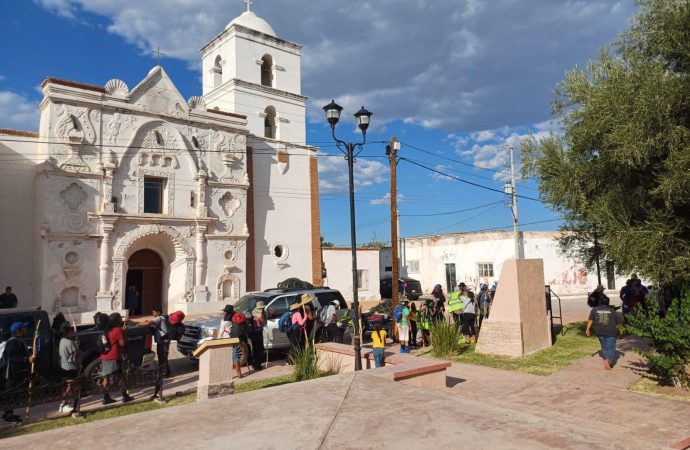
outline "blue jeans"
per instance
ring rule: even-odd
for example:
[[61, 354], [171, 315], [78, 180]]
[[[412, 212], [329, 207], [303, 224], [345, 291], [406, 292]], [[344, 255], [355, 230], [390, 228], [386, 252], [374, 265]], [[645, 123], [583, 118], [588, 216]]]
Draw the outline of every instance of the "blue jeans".
[[375, 365], [376, 368], [383, 367], [384, 365], [384, 348], [373, 348], [373, 353]]
[[615, 364], [617, 359], [616, 348], [616, 336], [597, 336], [600, 342], [601, 348], [601, 354], [602, 358], [609, 361], [611, 365]]

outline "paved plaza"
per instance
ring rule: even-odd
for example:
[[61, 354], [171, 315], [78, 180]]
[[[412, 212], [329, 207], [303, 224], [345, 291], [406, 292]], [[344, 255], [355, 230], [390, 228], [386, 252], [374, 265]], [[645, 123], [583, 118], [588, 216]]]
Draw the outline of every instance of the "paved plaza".
[[[632, 393], [626, 388], [638, 379], [639, 356], [630, 351], [631, 341], [619, 341], [619, 350], [624, 354], [615, 370], [603, 372], [598, 355], [586, 358], [550, 377], [544, 377], [457, 363], [448, 369], [446, 388], [428, 389], [409, 386], [372, 376], [366, 372], [343, 374], [306, 382], [279, 386], [232, 396], [77, 426], [0, 441], [0, 448], [90, 448], [93, 440], [108, 442], [108, 448], [166, 448], [175, 443], [208, 449], [243, 448], [281, 449], [352, 448], [498, 448], [531, 449], [554, 448], [583, 449], [641, 449], [670, 448], [675, 443], [690, 436], [690, 404]], [[154, 431], [161, 427], [165, 430], [162, 436]]]

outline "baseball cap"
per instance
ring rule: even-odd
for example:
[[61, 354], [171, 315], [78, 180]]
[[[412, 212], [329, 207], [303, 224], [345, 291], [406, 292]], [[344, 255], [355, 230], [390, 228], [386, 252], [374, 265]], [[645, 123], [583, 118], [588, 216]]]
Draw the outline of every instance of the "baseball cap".
[[11, 324], [10, 329], [10, 333], [13, 335], [17, 333], [20, 329], [28, 327], [29, 324], [26, 322], [15, 322]]

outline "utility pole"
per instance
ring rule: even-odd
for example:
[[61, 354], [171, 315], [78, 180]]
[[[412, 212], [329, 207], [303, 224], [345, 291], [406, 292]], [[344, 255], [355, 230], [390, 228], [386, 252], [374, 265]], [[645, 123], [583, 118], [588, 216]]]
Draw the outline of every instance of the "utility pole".
[[387, 147], [386, 152], [389, 157], [391, 174], [390, 179], [391, 184], [390, 193], [391, 219], [391, 242], [392, 272], [391, 277], [392, 301], [393, 309], [397, 305], [399, 293], [398, 289], [399, 269], [398, 242], [398, 223], [397, 200], [397, 179], [396, 175], [397, 161], [397, 155], [400, 145], [396, 138], [392, 136], [390, 143]]
[[515, 176], [514, 149], [512, 145], [509, 145], [511, 172], [511, 182], [504, 185], [504, 193], [511, 195], [511, 210], [513, 217], [514, 235], [515, 255], [515, 259], [521, 259], [520, 249], [517, 204], [516, 179]]

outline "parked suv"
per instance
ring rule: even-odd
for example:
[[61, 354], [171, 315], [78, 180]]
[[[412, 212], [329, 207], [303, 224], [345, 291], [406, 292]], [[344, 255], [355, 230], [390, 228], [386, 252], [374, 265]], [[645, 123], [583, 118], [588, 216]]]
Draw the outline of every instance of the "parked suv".
[[[408, 277], [400, 277], [398, 281], [398, 289], [401, 294], [404, 293], [408, 299], [415, 301], [418, 300], [422, 293], [421, 285], [419, 281]], [[392, 278], [384, 278], [380, 280], [380, 294], [382, 299], [388, 299], [392, 298]]]
[[[285, 349], [291, 347], [287, 335], [278, 329], [278, 322], [281, 316], [289, 310], [290, 305], [300, 302], [302, 294], [309, 293], [315, 295], [321, 305], [325, 306], [335, 300], [339, 301], [340, 307], [338, 313], [339, 317], [348, 314], [347, 304], [342, 295], [338, 290], [326, 288], [318, 288], [314, 289], [290, 290], [272, 289], [262, 292], [246, 293], [234, 306], [235, 310], [242, 312], [250, 312], [255, 308], [257, 301], [263, 301], [266, 305], [265, 310], [267, 325], [264, 329], [264, 345], [266, 349]], [[183, 336], [178, 340], [177, 347], [181, 353], [191, 357], [194, 351], [206, 340], [217, 338], [222, 316], [218, 314], [193, 321], [185, 322], [185, 331]], [[344, 342], [349, 342], [351, 338], [351, 330], [345, 329]]]

